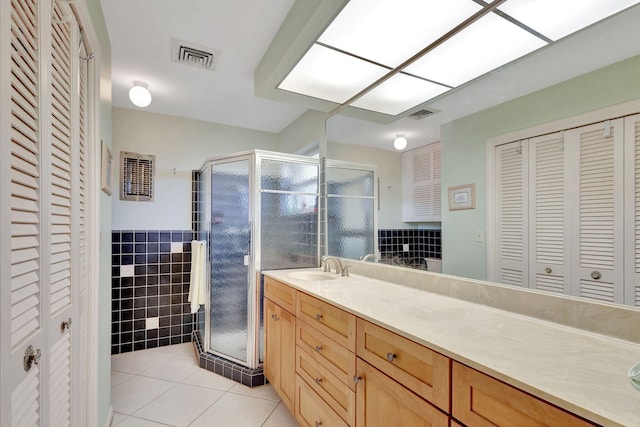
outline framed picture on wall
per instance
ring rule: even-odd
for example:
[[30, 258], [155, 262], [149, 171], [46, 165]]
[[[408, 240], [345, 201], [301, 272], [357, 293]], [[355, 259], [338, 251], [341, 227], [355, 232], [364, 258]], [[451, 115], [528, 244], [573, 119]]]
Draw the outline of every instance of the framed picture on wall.
[[465, 184], [467, 185], [454, 186], [448, 188], [449, 211], [458, 210], [475, 209], [476, 205], [475, 196], [475, 184]]
[[110, 150], [107, 144], [101, 141], [101, 188], [107, 195], [112, 195], [113, 166], [113, 158]]

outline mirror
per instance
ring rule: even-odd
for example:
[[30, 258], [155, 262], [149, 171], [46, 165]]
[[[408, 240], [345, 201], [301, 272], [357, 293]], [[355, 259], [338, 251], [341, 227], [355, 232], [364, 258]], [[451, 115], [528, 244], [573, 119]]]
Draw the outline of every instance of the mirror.
[[[482, 280], [487, 278], [487, 214], [486, 199], [487, 189], [486, 140], [498, 136], [640, 99], [640, 46], [631, 46], [628, 41], [639, 36], [640, 6], [635, 6], [609, 19], [471, 82], [423, 106], [437, 113], [419, 121], [403, 118], [387, 125], [339, 115], [328, 118], [326, 128], [326, 158], [378, 165], [380, 208], [378, 212], [378, 230], [414, 230], [422, 228], [436, 228], [439, 224], [414, 224], [402, 222], [401, 153], [392, 149], [393, 136], [403, 132], [409, 141], [407, 150], [438, 141], [442, 141], [442, 219], [443, 273]], [[473, 183], [476, 187], [476, 209], [452, 212], [448, 210], [447, 187]]]

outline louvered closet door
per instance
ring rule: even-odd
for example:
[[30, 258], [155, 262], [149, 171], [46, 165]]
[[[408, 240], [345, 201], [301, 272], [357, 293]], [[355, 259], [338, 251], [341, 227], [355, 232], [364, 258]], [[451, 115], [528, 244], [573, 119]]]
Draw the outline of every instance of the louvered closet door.
[[496, 147], [496, 163], [495, 172], [496, 194], [494, 210], [496, 217], [496, 281], [506, 284], [528, 287], [528, 224], [527, 201], [528, 194], [527, 182], [528, 178], [527, 157], [527, 141], [509, 143]]
[[572, 250], [574, 265], [573, 294], [596, 300], [623, 303], [623, 167], [623, 120], [619, 119], [571, 130], [565, 133], [565, 147], [568, 156], [578, 167], [577, 174], [567, 189], [567, 198], [571, 200], [572, 210], [571, 232], [573, 237]]
[[[44, 2], [33, 0], [1, 0], [0, 6], [0, 105], [2, 112], [0, 123], [2, 176], [10, 176], [10, 180], [0, 180], [0, 239], [1, 313], [0, 356], [2, 371], [0, 383], [0, 426], [71, 426], [73, 418], [72, 381], [77, 372], [73, 368], [74, 336], [77, 283], [87, 264], [79, 255], [82, 238], [78, 226], [83, 196], [81, 170], [82, 157], [77, 135], [79, 126], [76, 80], [71, 70], [77, 69], [78, 28], [68, 5], [57, 0]], [[28, 371], [24, 367], [25, 350], [31, 346], [36, 357]], [[70, 328], [61, 328], [62, 322], [72, 318], [74, 323]]]
[[626, 204], [625, 211], [625, 291], [625, 304], [640, 307], [640, 115], [636, 115], [625, 118], [625, 200]]
[[565, 189], [568, 176], [565, 155], [563, 133], [557, 133], [529, 139], [530, 178], [529, 179], [530, 245], [529, 249], [530, 259], [529, 282], [533, 288], [561, 294], [570, 293], [570, 255], [566, 227], [570, 222], [568, 216], [570, 211], [566, 204]]
[[433, 179], [432, 183], [433, 189], [433, 221], [441, 221], [442, 209], [441, 179], [441, 143], [436, 143], [431, 145], [433, 152], [432, 156], [433, 162]]

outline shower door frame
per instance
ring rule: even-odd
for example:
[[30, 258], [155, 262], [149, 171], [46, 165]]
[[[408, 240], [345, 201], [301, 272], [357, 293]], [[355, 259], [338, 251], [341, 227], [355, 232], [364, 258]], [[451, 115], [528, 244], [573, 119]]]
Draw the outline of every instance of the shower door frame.
[[[207, 160], [203, 169], [207, 169], [208, 177], [205, 190], [209, 198], [205, 204], [205, 222], [207, 229], [208, 252], [207, 261], [207, 275], [209, 279], [208, 286], [206, 286], [207, 304], [205, 304], [205, 335], [204, 339], [206, 351], [252, 369], [258, 368], [259, 362], [259, 333], [255, 326], [258, 320], [256, 313], [259, 307], [257, 299], [256, 266], [252, 256], [255, 254], [257, 229], [255, 220], [256, 216], [256, 159], [253, 151], [235, 153], [228, 155], [216, 157]], [[212, 169], [214, 165], [229, 163], [248, 160], [248, 214], [250, 241], [248, 257], [247, 316], [246, 323], [247, 327], [246, 360], [241, 360], [220, 351], [213, 350], [211, 340], [211, 308], [209, 303], [211, 296], [211, 257], [212, 185], [213, 174]]]

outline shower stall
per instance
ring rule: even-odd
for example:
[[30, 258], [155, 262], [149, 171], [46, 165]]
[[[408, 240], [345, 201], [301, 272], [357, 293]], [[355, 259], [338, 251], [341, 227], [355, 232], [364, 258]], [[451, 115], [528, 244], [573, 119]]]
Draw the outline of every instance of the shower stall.
[[201, 207], [198, 236], [207, 242], [209, 275], [208, 302], [205, 306], [204, 320], [199, 326], [203, 351], [249, 369], [258, 369], [262, 358], [262, 270], [293, 268], [317, 267], [319, 260], [319, 160], [313, 158], [256, 150], [208, 159], [199, 174], [198, 197]]

